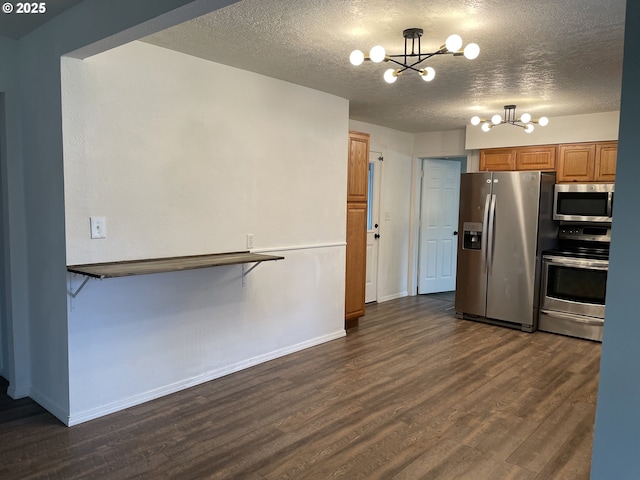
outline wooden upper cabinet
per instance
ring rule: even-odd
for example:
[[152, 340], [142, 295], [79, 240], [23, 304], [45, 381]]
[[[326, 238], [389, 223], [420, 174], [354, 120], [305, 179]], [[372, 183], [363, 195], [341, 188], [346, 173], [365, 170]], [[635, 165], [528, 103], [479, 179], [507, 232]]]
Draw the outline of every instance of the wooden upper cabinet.
[[557, 173], [557, 182], [611, 182], [615, 181], [615, 174], [617, 154], [617, 142], [613, 141], [611, 142], [604, 142], [573, 144], [563, 144], [559, 146], [559, 153]]
[[557, 182], [590, 182], [594, 180], [595, 164], [596, 148], [595, 144], [561, 144], [559, 147], [559, 160], [557, 174]]
[[617, 140], [607, 142], [600, 142], [503, 148], [484, 149], [480, 150], [479, 171], [506, 171], [517, 170], [556, 171], [556, 182], [560, 183], [575, 182], [585, 183], [592, 182], [615, 182], [615, 176], [617, 153]]
[[519, 147], [516, 150], [516, 155], [515, 170], [521, 170], [556, 171], [556, 157], [557, 145], [543, 145], [541, 146]]
[[556, 166], [556, 157], [557, 145], [543, 145], [541, 146], [532, 146], [509, 148], [484, 149], [480, 151], [480, 161], [479, 168], [482, 172], [486, 170], [493, 171], [530, 170], [555, 171]]
[[480, 151], [479, 169], [482, 171], [488, 170], [493, 171], [506, 171], [515, 169], [516, 159], [516, 148], [497, 148], [495, 149], [484, 149]]
[[615, 182], [615, 176], [617, 156], [617, 151], [618, 149], [617, 142], [604, 142], [596, 144], [596, 151], [595, 176], [594, 180], [601, 182]]
[[349, 131], [349, 155], [347, 197], [347, 202], [367, 202], [369, 151], [369, 135], [364, 133]]

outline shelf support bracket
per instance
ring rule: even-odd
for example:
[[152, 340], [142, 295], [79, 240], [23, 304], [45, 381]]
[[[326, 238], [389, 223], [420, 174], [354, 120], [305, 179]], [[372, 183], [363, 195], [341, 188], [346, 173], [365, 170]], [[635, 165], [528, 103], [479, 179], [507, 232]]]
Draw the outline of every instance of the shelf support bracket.
[[250, 268], [246, 268], [246, 264], [243, 264], [242, 281], [242, 287], [246, 286], [246, 281], [245, 277], [261, 263], [263, 262], [259, 261], [253, 264]]
[[74, 291], [67, 289], [67, 294], [73, 299], [75, 299], [80, 292], [89, 280], [92, 277], [86, 276], [85, 275], [84, 279], [78, 288]]

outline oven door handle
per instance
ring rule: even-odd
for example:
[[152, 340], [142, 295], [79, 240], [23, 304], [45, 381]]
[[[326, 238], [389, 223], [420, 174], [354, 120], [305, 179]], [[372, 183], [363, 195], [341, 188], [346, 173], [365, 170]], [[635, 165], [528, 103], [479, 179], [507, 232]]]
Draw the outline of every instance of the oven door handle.
[[545, 256], [542, 261], [547, 265], [565, 267], [582, 268], [596, 270], [608, 270], [608, 261], [602, 260], [592, 260], [580, 258], [565, 257]]

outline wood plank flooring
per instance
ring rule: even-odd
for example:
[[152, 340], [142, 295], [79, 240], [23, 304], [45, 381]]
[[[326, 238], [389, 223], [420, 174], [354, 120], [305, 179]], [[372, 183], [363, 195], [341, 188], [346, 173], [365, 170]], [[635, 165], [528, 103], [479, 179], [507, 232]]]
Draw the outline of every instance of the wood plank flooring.
[[0, 477], [4, 479], [170, 478], [189, 479], [379, 479], [568, 480], [589, 478], [600, 349], [598, 343], [539, 332], [531, 334], [454, 318], [451, 294], [409, 297], [367, 307], [365, 318], [346, 337], [111, 415], [68, 429], [29, 399], [14, 401], [0, 394]]

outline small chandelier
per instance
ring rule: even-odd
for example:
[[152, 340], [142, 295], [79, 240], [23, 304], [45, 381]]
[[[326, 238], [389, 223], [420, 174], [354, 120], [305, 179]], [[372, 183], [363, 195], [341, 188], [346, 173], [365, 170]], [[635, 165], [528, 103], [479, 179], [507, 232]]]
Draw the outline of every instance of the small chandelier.
[[350, 55], [350, 61], [355, 66], [359, 66], [366, 60], [378, 63], [383, 61], [394, 63], [400, 67], [387, 69], [384, 74], [384, 80], [388, 83], [394, 83], [399, 75], [408, 70], [412, 70], [418, 73], [427, 83], [435, 78], [435, 70], [429, 66], [422, 68], [417, 65], [436, 55], [443, 55], [464, 56], [469, 59], [475, 59], [479, 55], [480, 49], [476, 43], [470, 43], [462, 51], [462, 38], [456, 34], [450, 35], [440, 49], [434, 52], [421, 52], [421, 37], [424, 29], [418, 28], [410, 28], [403, 31], [404, 43], [404, 54], [387, 55], [385, 49], [379, 45], [372, 47], [368, 56], [359, 50], [354, 50]]
[[518, 120], [516, 114], [516, 113], [516, 105], [504, 105], [504, 118], [497, 114], [492, 116], [490, 120], [483, 119], [478, 116], [471, 117], [471, 124], [476, 126], [482, 123], [481, 128], [484, 132], [489, 132], [495, 125], [508, 124], [523, 128], [526, 133], [531, 133], [534, 129], [534, 124], [537, 124], [543, 127], [548, 125], [549, 121], [547, 117], [543, 116], [538, 119], [532, 119], [531, 115], [527, 113], [523, 113]]

